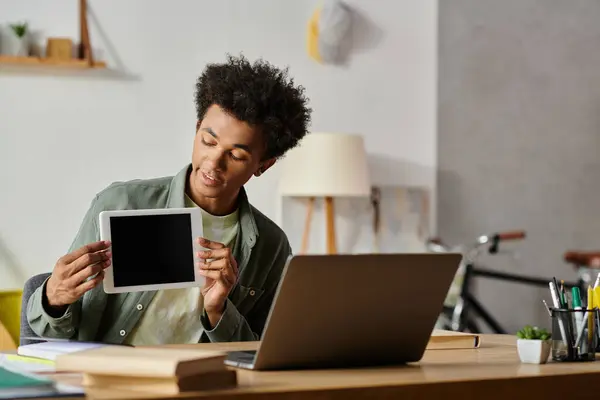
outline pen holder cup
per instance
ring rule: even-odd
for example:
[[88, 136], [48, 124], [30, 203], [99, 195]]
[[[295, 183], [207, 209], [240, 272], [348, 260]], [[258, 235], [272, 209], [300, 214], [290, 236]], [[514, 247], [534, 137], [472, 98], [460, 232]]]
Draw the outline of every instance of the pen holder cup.
[[556, 309], [551, 309], [552, 319], [552, 331], [551, 335], [552, 343], [552, 348], [551, 352], [553, 361], [565, 362], [588, 361], [594, 361], [595, 357], [596, 349], [598, 345], [598, 326], [599, 322], [598, 315], [598, 309]]

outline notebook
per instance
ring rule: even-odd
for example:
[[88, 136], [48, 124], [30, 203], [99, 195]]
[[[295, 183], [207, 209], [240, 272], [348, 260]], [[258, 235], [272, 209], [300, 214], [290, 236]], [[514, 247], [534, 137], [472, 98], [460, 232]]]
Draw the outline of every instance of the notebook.
[[55, 372], [54, 361], [33, 357], [28, 357], [10, 353], [0, 353], [0, 365], [8, 369], [29, 373], [50, 373]]
[[427, 350], [448, 349], [469, 349], [478, 348], [480, 343], [480, 339], [479, 335], [475, 334], [451, 331], [446, 330], [434, 329], [426, 348]]
[[58, 355], [67, 354], [85, 350], [109, 346], [105, 344], [93, 342], [61, 341], [58, 340], [54, 341], [50, 341], [19, 346], [17, 350], [17, 355], [38, 358], [54, 361]]
[[44, 387], [53, 386], [53, 381], [48, 379], [42, 378], [27, 374], [21, 373], [8, 369], [4, 367], [0, 366], [0, 389], [23, 387]]
[[40, 377], [0, 366], [0, 399], [36, 398], [41, 397], [45, 398], [79, 396], [84, 393], [82, 389], [68, 386], [62, 387], [62, 385], [58, 385], [53, 381], [49, 379]]

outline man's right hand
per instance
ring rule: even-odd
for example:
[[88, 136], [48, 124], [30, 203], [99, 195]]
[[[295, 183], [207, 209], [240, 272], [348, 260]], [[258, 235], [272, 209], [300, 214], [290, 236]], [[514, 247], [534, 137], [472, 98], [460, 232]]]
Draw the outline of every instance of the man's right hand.
[[[104, 269], [110, 266], [110, 243], [106, 241], [98, 241], [84, 246], [60, 258], [54, 268], [51, 276], [46, 283], [46, 296], [49, 306], [55, 309], [59, 309], [67, 306], [75, 302], [86, 292], [97, 286], [104, 279]], [[92, 276], [96, 275], [94, 278], [87, 280]]]

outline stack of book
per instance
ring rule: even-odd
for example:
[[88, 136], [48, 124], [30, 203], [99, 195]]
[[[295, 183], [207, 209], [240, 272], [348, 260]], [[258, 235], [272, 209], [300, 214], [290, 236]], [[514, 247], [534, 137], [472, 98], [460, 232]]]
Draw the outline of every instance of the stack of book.
[[193, 391], [214, 390], [237, 386], [237, 376], [235, 370], [228, 369], [224, 363], [227, 353], [214, 351], [165, 348], [152, 348], [121, 346], [106, 346], [57, 356], [55, 362], [56, 371], [73, 372], [81, 372], [83, 376], [83, 386], [92, 387], [171, 394]]

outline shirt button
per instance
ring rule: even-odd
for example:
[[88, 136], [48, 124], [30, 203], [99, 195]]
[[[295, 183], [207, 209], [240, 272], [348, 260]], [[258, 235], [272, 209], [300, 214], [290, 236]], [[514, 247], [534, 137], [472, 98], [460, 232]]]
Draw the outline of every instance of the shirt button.
[[250, 296], [254, 296], [255, 294], [255, 290], [250, 290], [249, 294]]
[[125, 336], [126, 332], [125, 330], [120, 330], [119, 334], [121, 335], [119, 336]]
[[136, 308], [138, 309], [136, 310], [141, 310], [143, 309], [143, 305], [141, 304], [137, 304]]

